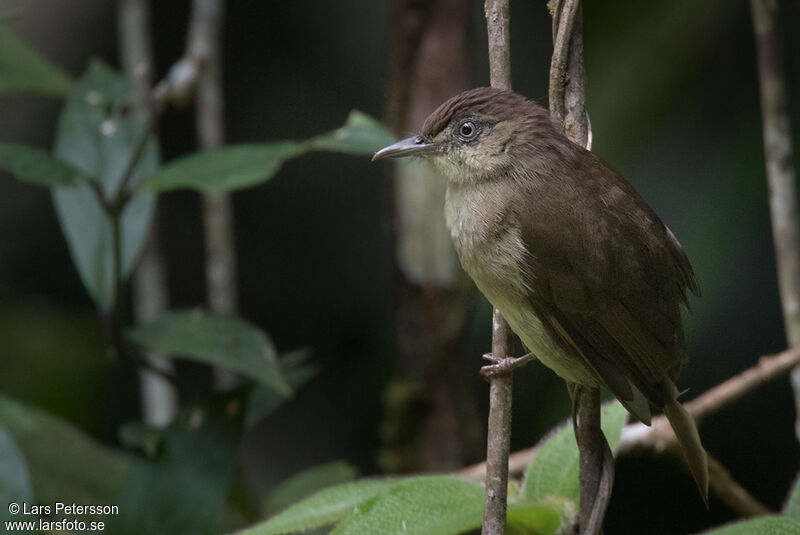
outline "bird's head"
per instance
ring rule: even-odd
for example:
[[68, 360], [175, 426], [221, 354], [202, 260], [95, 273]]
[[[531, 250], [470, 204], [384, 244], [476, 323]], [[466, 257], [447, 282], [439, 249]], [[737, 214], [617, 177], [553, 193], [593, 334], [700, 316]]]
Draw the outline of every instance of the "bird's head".
[[397, 142], [376, 152], [372, 160], [409, 156], [425, 157], [450, 181], [458, 183], [481, 180], [495, 176], [527, 154], [534, 155], [537, 150], [537, 138], [543, 134], [557, 133], [546, 110], [515, 92], [493, 88], [476, 88], [462, 93], [450, 99], [437, 108], [425, 121], [420, 133]]

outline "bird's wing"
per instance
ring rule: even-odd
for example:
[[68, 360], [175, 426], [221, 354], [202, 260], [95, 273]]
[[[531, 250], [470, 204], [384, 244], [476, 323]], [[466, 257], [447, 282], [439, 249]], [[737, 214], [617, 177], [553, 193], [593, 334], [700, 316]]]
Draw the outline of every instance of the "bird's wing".
[[568, 180], [556, 185], [535, 184], [513, 205], [519, 216], [522, 240], [529, 254], [524, 266], [530, 301], [553, 335], [566, 350], [577, 354], [639, 420], [650, 423], [649, 401], [661, 407], [665, 403], [663, 379], [676, 376], [686, 358], [680, 316], [680, 303], [686, 301], [685, 290], [697, 291], [691, 268], [677, 240], [627, 182], [597, 158], [588, 165], [572, 170], [581, 180], [579, 196]]

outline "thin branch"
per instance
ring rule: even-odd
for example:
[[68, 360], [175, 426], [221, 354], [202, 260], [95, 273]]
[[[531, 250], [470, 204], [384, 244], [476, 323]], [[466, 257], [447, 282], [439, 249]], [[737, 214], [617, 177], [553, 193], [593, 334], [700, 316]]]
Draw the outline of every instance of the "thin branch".
[[761, 357], [756, 365], [733, 377], [711, 388], [691, 401], [684, 404], [685, 408], [695, 419], [699, 424], [704, 417], [717, 411], [765, 383], [786, 374], [800, 363], [800, 348], [791, 348], [775, 355]]
[[601, 532], [602, 524], [611, 494], [614, 476], [614, 464], [613, 455], [601, 429], [600, 396], [599, 389], [569, 383], [573, 406], [573, 426], [576, 440], [579, 450], [579, 473], [580, 503], [578, 519], [581, 534], [593, 535]]
[[710, 493], [717, 499], [742, 518], [772, 514], [771, 510], [761, 503], [744, 488], [735, 481], [727, 469], [715, 457], [708, 455]]
[[[713, 387], [689, 402], [685, 403], [686, 410], [695, 418], [699, 425], [705, 417], [715, 413], [766, 383], [784, 376], [800, 364], [800, 348], [792, 348], [777, 354], [760, 357], [758, 364], [727, 380]], [[677, 455], [676, 441], [673, 431], [664, 417], [660, 415], [653, 418], [651, 428], [639, 423], [629, 424], [623, 428], [617, 454], [623, 454], [640, 447], [649, 448], [661, 452], [673, 452]], [[710, 466], [710, 491], [743, 517], [753, 512], [767, 510], [759, 503], [733, 480], [728, 473]], [[519, 478], [534, 460], [538, 446], [515, 452], [509, 456], [509, 474]], [[467, 467], [457, 472], [460, 476], [477, 479], [483, 479], [486, 469], [486, 462]]]
[[511, 89], [510, 34], [509, 0], [485, 0], [485, 15], [487, 23], [487, 29], [489, 52], [490, 82], [491, 86], [504, 89]]
[[[583, 54], [582, 11], [580, 0], [559, 0], [552, 5], [554, 48], [550, 67], [549, 90], [550, 114], [556, 124], [560, 125], [570, 140], [588, 149], [591, 137], [585, 106]], [[610, 449], [601, 429], [600, 404], [599, 390], [573, 385], [570, 390], [573, 397], [573, 419], [580, 460], [580, 505], [578, 523], [582, 534], [593, 534], [600, 533], [605, 512], [610, 501], [614, 467]]]
[[[153, 61], [152, 47], [149, 28], [149, 10], [147, 0], [118, 0], [118, 26], [123, 67], [133, 82], [135, 91], [135, 112], [146, 120], [148, 125], [143, 139], [135, 150], [131, 163], [110, 205], [118, 211], [115, 233], [117, 237], [115, 248], [119, 248], [119, 229], [122, 206], [127, 199], [127, 186], [132, 177], [135, 166], [144, 150], [158, 111], [149, 105]], [[166, 309], [167, 293], [164, 264], [158, 242], [157, 212], [137, 269], [133, 274], [134, 314], [137, 322], [151, 320]], [[144, 420], [151, 425], [162, 426], [171, 421], [177, 409], [177, 394], [175, 388], [164, 376], [171, 374], [171, 362], [160, 355], [146, 354], [140, 360], [146, 364], [140, 371], [141, 404]], [[117, 293], [121, 296], [122, 290], [120, 266], [114, 269], [118, 276]], [[114, 262], [121, 265], [121, 259]]]
[[[780, 39], [778, 4], [777, 0], [751, 0], [751, 6], [757, 53], [763, 124], [764, 145], [771, 217], [778, 275], [778, 280], [786, 335], [789, 346], [800, 346], [800, 228], [798, 222], [796, 179], [793, 161], [788, 104]], [[800, 368], [792, 373], [792, 383], [798, 415], [795, 426], [795, 434], [800, 441]]]
[[[582, 73], [582, 36], [580, 46], [570, 47], [576, 19], [578, 15], [580, 4], [580, 0], [559, 0], [550, 4], [551, 12], [553, 16], [553, 26], [554, 46], [550, 69], [549, 88], [550, 113], [555, 123], [564, 126], [567, 113], [565, 94], [567, 90], [567, 80], [569, 65], [572, 59], [580, 59], [580, 69]], [[571, 51], [580, 52], [580, 58], [571, 58]]]
[[110, 201], [110, 209], [114, 212], [121, 212], [130, 195], [128, 188], [129, 184], [134, 177], [136, 168], [141, 160], [147, 147], [150, 137], [153, 132], [153, 123], [149, 116], [145, 116], [146, 124], [137, 141], [132, 154], [127, 163], [119, 184]]
[[[203, 83], [205, 96], [198, 98], [202, 100], [214, 98], [214, 86], [221, 88], [219, 81], [221, 69], [219, 59], [219, 39], [221, 31], [221, 21], [224, 8], [223, 0], [194, 0], [193, 5], [186, 50], [184, 54], [169, 70], [166, 76], [156, 85], [150, 96], [152, 109], [158, 114], [167, 104], [182, 104], [188, 101], [198, 84]], [[221, 142], [223, 136], [222, 129], [211, 127], [206, 135], [201, 134], [202, 139], [215, 137]], [[205, 118], [214, 124], [215, 120], [211, 114], [217, 112], [209, 111], [201, 120]], [[221, 90], [217, 93], [221, 104]], [[198, 129], [206, 128], [198, 124]]]
[[[486, 488], [486, 495], [482, 531], [482, 535], [503, 535], [505, 527], [507, 509], [508, 459], [510, 450], [511, 418], [513, 391], [513, 371], [507, 373], [490, 376], [490, 402], [487, 437]], [[485, 0], [484, 8], [487, 25], [491, 86], [511, 90], [510, 38], [509, 0]], [[510, 328], [498, 309], [493, 311], [492, 354], [496, 359], [507, 357]]]
[[117, 211], [112, 211], [108, 214], [111, 220], [112, 232], [112, 275], [113, 279], [112, 302], [113, 308], [110, 315], [110, 338], [112, 346], [117, 353], [117, 357], [120, 358], [125, 355], [125, 346], [123, 334], [124, 316], [124, 284], [122, 272], [122, 244], [121, 221], [121, 210]]
[[[224, 141], [224, 101], [222, 83], [221, 38], [224, 0], [194, 0], [188, 47], [190, 57], [198, 58], [202, 65], [197, 82], [196, 109], [197, 132], [200, 148], [205, 151], [221, 146]], [[229, 194], [214, 195], [206, 194], [203, 198], [203, 218], [205, 234], [205, 259], [206, 283], [209, 307], [212, 311], [225, 314], [234, 314], [238, 307], [235, 255], [235, 245], [232, 202]], [[214, 368], [214, 376], [216, 387], [223, 389], [231, 387], [236, 381], [236, 376], [220, 368]]]
[[[487, 452], [485, 468], [486, 495], [482, 531], [482, 535], [503, 535], [506, 521], [508, 477], [508, 461], [510, 449], [511, 419], [513, 392], [513, 372], [490, 376], [490, 406], [487, 435]], [[507, 348], [510, 331], [509, 326], [498, 310], [494, 310], [491, 354], [496, 357], [507, 354]]]

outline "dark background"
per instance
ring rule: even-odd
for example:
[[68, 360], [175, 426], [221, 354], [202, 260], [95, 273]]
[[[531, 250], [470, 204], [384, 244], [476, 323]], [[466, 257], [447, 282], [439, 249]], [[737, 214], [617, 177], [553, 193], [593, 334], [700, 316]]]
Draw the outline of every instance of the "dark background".
[[[691, 397], [785, 346], [768, 213], [753, 40], [747, 2], [726, 0], [629, 2], [589, 0], [584, 9], [588, 108], [593, 122], [594, 150], [625, 174], [680, 239], [696, 271], [703, 294], [685, 320], [691, 360], [679, 384]], [[309, 346], [322, 372], [289, 403], [259, 426], [244, 446], [250, 484], [262, 491], [311, 464], [345, 458], [367, 475], [379, 473], [380, 427], [384, 415], [383, 392], [394, 370], [392, 311], [393, 241], [386, 219], [385, 168], [362, 158], [313, 153], [288, 163], [270, 183], [234, 194], [241, 314], [270, 333], [280, 350]], [[117, 444], [117, 425], [138, 416], [137, 381], [129, 368], [108, 359], [92, 303], [81, 286], [46, 193], [4, 177], [0, 179], [0, 390], [60, 415], [107, 443]], [[230, 1], [226, 15], [224, 49], [227, 141], [232, 142], [304, 138], [338, 127], [353, 107], [380, 118], [384, 99], [389, 1]], [[799, 467], [789, 381], [780, 379], [708, 418], [700, 431], [707, 449], [732, 471], [733, 476], [768, 506], [778, 509]], [[104, 0], [0, 0], [0, 12], [19, 35], [73, 75], [79, 75], [93, 56], [117, 66], [115, 3]], [[630, 457], [621, 460], [606, 531], [629, 532], [643, 520], [654, 530], [661, 524], [693, 531], [730, 517], [720, 505], [706, 518], [691, 483], [670, 460]], [[203, 249], [198, 196], [180, 191], [162, 196], [160, 207], [173, 308], [204, 303]], [[551, 22], [543, 2], [512, 2], [512, 59], [515, 90], [546, 104]], [[513, 449], [531, 446], [546, 430], [569, 414], [566, 392], [558, 378], [537, 363], [517, 374]], [[33, 97], [0, 98], [0, 140], [50, 147], [60, 103]], [[184, 50], [189, 7], [187, 1], [151, 2], [159, 79]], [[794, 125], [800, 124], [800, 3], [783, 1], [786, 64]], [[477, 377], [478, 356], [489, 349], [489, 306], [475, 298], [473, 348], [462, 356], [464, 366], [476, 369], [471, 411], [485, 412], [487, 385]], [[159, 128], [165, 160], [196, 149], [192, 107], [167, 113]], [[488, 84], [482, 2], [475, 1], [469, 39], [474, 86]], [[201, 377], [189, 381], [183, 397], [191, 397]]]

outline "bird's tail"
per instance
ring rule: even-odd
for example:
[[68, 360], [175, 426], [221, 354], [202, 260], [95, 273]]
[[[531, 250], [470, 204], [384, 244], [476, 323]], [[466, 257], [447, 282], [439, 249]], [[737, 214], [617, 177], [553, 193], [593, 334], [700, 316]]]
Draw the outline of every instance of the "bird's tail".
[[707, 508], [708, 508], [708, 487], [709, 483], [707, 454], [702, 445], [694, 419], [677, 399], [679, 394], [673, 382], [667, 379], [666, 389], [669, 401], [665, 405], [664, 412], [674, 431], [689, 468]]

